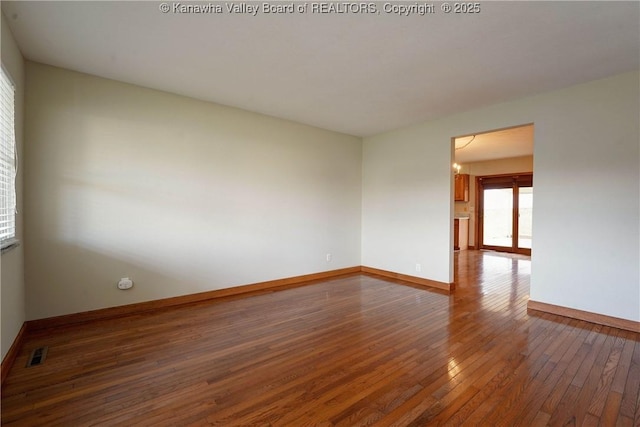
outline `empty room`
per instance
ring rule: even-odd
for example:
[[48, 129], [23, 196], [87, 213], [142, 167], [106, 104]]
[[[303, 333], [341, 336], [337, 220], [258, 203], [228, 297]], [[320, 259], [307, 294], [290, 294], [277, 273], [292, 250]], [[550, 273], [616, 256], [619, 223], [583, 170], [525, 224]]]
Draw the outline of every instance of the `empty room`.
[[2, 112], [0, 162], [0, 351], [2, 359], [1, 423], [8, 426], [286, 426], [571, 425], [636, 426], [640, 424], [640, 2], [340, 2], [230, 1], [1, 1]]

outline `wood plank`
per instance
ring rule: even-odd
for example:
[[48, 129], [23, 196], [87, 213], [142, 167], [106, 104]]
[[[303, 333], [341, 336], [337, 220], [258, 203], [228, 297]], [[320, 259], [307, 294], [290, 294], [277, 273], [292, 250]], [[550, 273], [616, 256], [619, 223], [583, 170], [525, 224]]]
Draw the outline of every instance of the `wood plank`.
[[144, 312], [202, 302], [214, 299], [253, 294], [266, 291], [281, 290], [287, 287], [312, 284], [316, 281], [358, 273], [362, 270], [359, 266], [291, 277], [252, 284], [225, 288], [216, 290], [131, 304], [95, 310], [28, 321], [27, 325], [30, 330], [37, 330], [60, 327], [74, 324], [90, 322], [127, 316]]
[[606, 402], [604, 405], [603, 413], [601, 419], [601, 423], [603, 426], [616, 425], [617, 420], [622, 397], [621, 393], [615, 392], [611, 392], [607, 398]]
[[[2, 389], [2, 425], [307, 425], [312, 426], [505, 425], [633, 425], [637, 422], [640, 381], [640, 334], [543, 312], [532, 315], [528, 307], [530, 259], [526, 256], [464, 250], [456, 255], [455, 289], [452, 293], [366, 272], [315, 281], [312, 286], [284, 286], [280, 292], [264, 289], [246, 295], [220, 298], [50, 328], [27, 330]], [[49, 355], [43, 365], [26, 369], [26, 360], [33, 347], [49, 345]]]
[[640, 332], [640, 322], [610, 316], [561, 306], [530, 300], [528, 303], [528, 309], [535, 311], [540, 311], [573, 318], [604, 325], [627, 330], [634, 332]]
[[640, 340], [635, 339], [634, 350], [628, 372], [625, 378], [627, 378], [623, 394], [620, 410], [620, 416], [633, 421], [633, 425], [637, 425], [640, 423], [640, 419], [636, 419], [636, 412], [638, 409], [638, 400], [640, 400]]
[[453, 291], [455, 288], [455, 283], [449, 283], [441, 282], [419, 277], [398, 273], [365, 266], [361, 266], [361, 271], [365, 273], [372, 274], [389, 278], [396, 279], [415, 284], [447, 291]]
[[0, 386], [3, 384], [11, 369], [14, 363], [17, 356], [19, 350], [22, 346], [27, 327], [26, 324], [23, 324], [8, 351], [3, 359], [1, 363], [0, 370]]

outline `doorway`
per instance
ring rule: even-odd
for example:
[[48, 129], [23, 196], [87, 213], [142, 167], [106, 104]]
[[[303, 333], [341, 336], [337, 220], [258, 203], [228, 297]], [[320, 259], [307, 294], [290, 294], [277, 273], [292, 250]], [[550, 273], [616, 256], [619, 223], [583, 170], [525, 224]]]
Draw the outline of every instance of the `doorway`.
[[533, 194], [533, 173], [503, 175], [481, 176], [476, 178], [476, 183], [478, 207], [478, 238], [479, 248], [527, 255], [531, 255]]
[[[452, 219], [454, 244], [451, 246], [454, 251], [458, 245], [462, 251], [462, 246], [456, 244], [456, 224], [468, 225], [466, 249], [477, 250], [483, 248], [483, 243], [479, 238], [479, 195], [477, 177], [501, 177], [533, 175], [533, 154], [534, 124], [530, 123], [512, 127], [459, 136], [452, 138], [452, 160], [454, 161], [452, 174], [454, 215]], [[502, 234], [503, 238], [508, 238], [508, 242], [484, 242], [486, 248], [494, 247], [504, 251], [512, 251], [516, 253], [530, 253], [532, 236], [531, 231], [531, 221], [533, 190], [520, 183], [516, 198], [519, 205], [518, 212], [519, 216], [517, 233], [513, 233], [513, 190], [510, 195], [506, 226], [509, 231]], [[512, 241], [514, 235], [519, 237], [515, 247]], [[505, 189], [512, 189], [512, 182], [508, 181]], [[458, 229], [458, 236], [465, 230]]]

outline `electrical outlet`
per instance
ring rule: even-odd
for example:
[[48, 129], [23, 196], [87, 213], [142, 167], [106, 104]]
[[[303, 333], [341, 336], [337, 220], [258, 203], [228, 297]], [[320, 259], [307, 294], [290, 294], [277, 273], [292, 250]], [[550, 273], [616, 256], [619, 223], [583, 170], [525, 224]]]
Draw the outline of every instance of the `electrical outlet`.
[[332, 258], [332, 254], [328, 253], [326, 255], [326, 262], [331, 262]]
[[123, 290], [131, 289], [133, 286], [133, 281], [129, 278], [121, 278], [118, 283], [118, 289]]
[[421, 264], [417, 263], [415, 267], [416, 272], [421, 272]]

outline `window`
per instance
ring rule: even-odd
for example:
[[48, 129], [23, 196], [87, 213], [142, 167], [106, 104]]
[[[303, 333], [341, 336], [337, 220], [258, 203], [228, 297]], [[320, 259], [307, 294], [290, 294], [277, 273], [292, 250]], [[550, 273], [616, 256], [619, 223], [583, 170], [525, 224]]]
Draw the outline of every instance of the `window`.
[[4, 69], [1, 70], [0, 95], [1, 112], [0, 119], [0, 233], [0, 242], [2, 250], [16, 243], [15, 234], [16, 194], [15, 185], [17, 162], [15, 144], [14, 107], [14, 85]]

